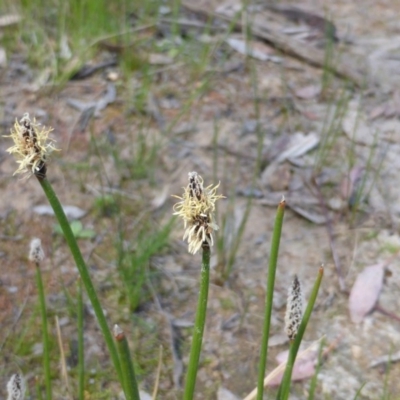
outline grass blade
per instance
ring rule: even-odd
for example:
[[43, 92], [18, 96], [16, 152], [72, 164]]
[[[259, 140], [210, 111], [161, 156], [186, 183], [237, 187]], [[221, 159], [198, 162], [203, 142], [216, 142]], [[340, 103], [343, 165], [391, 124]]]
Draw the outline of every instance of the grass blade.
[[317, 379], [318, 375], [322, 362], [323, 352], [323, 348], [325, 344], [325, 340], [323, 338], [319, 346], [318, 359], [317, 366], [316, 364], [315, 372], [310, 384], [308, 400], [314, 400], [316, 387], [317, 385]]
[[117, 351], [113, 340], [111, 332], [106, 320], [103, 310], [101, 306], [87, 267], [70, 226], [66, 216], [57, 196], [50, 183], [46, 177], [42, 178], [38, 177], [38, 180], [42, 187], [59, 223], [76, 264], [81, 278], [95, 313], [98, 322], [103, 335], [115, 368], [118, 377], [120, 382], [123, 383], [122, 373]]
[[267, 288], [265, 304], [265, 311], [263, 333], [261, 347], [258, 376], [257, 393], [257, 400], [262, 400], [264, 388], [264, 377], [265, 373], [268, 349], [268, 343], [272, 310], [275, 276], [277, 264], [282, 227], [286, 201], [282, 199], [278, 206], [274, 227], [272, 239], [267, 281]]

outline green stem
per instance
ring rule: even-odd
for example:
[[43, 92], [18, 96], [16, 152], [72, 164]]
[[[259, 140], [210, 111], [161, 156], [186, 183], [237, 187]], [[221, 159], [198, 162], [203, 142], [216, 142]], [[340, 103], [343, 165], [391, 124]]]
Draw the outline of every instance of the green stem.
[[271, 243], [271, 247], [267, 280], [267, 289], [265, 301], [265, 311], [263, 331], [261, 346], [260, 358], [258, 375], [257, 394], [257, 400], [263, 400], [264, 380], [268, 350], [268, 345], [273, 298], [275, 278], [279, 249], [282, 227], [286, 201], [284, 199], [279, 203], [275, 220], [273, 234]]
[[128, 342], [124, 333], [121, 328], [117, 325], [115, 325], [114, 330], [114, 336], [117, 343], [117, 347], [120, 358], [123, 377], [124, 381], [123, 384], [126, 400], [140, 400], [138, 388], [135, 374], [129, 347]]
[[50, 369], [50, 360], [49, 341], [47, 321], [46, 303], [43, 284], [40, 267], [40, 265], [36, 262], [36, 277], [39, 295], [39, 299], [41, 311], [42, 322], [43, 344], [43, 363], [45, 379], [46, 395], [46, 399], [51, 400], [52, 398], [51, 376]]
[[36, 398], [39, 400], [43, 400], [42, 392], [41, 387], [41, 385], [39, 381], [37, 380], [35, 384], [36, 392]]
[[78, 387], [78, 400], [84, 400], [84, 378], [85, 374], [84, 357], [84, 313], [83, 302], [82, 283], [79, 279], [78, 288], [78, 309], [77, 314], [78, 336], [78, 380], [79, 378]]
[[112, 335], [108, 325], [91, 279], [85, 262], [83, 258], [63, 209], [49, 181], [45, 178], [37, 178], [40, 183], [60, 225], [77, 267], [82, 281], [85, 287], [86, 291], [95, 313], [99, 325], [103, 335], [120, 382], [123, 383], [121, 368], [116, 347], [114, 343]]
[[309, 320], [311, 316], [314, 305], [316, 300], [323, 275], [323, 267], [321, 266], [318, 273], [317, 278], [314, 284], [310, 297], [300, 325], [296, 336], [292, 343], [291, 343], [289, 352], [288, 359], [285, 370], [277, 396], [277, 400], [287, 400], [289, 397], [290, 388], [291, 384], [291, 378], [294, 365], [299, 348], [305, 331]]
[[308, 400], [314, 400], [316, 387], [317, 387], [317, 380], [319, 372], [321, 367], [323, 354], [323, 348], [325, 344], [324, 337], [319, 345], [318, 360], [313, 377], [310, 383], [309, 391]]
[[193, 336], [186, 379], [183, 400], [191, 400], [193, 399], [200, 356], [203, 336], [206, 317], [207, 306], [209, 285], [210, 265], [210, 247], [207, 245], [203, 245], [203, 249], [201, 275], [200, 289], [193, 332]]

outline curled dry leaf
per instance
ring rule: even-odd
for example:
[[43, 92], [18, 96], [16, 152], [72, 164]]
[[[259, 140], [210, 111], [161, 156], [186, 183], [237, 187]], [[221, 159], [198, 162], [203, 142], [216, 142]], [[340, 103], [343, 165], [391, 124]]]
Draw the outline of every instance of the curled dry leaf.
[[378, 264], [366, 267], [357, 277], [350, 294], [349, 301], [349, 309], [352, 322], [356, 323], [360, 323], [368, 313], [372, 311], [379, 297], [382, 288], [384, 275], [385, 264], [380, 263]]

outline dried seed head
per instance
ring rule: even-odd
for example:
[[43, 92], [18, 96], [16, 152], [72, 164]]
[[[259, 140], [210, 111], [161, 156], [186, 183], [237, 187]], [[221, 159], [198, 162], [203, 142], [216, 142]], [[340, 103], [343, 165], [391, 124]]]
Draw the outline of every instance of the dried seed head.
[[118, 341], [119, 341], [123, 340], [125, 336], [124, 332], [121, 327], [117, 324], [115, 324], [113, 328], [113, 332], [114, 338]]
[[180, 216], [184, 222], [185, 231], [183, 240], [188, 239], [188, 249], [190, 253], [194, 254], [204, 245], [212, 246], [214, 242], [212, 234], [213, 230], [218, 230], [218, 226], [215, 224], [214, 219], [215, 204], [216, 200], [223, 198], [224, 196], [215, 194], [219, 185], [213, 186], [211, 185], [205, 188], [203, 186], [203, 178], [195, 172], [189, 172], [189, 184], [184, 190], [183, 197], [173, 196], [182, 200], [174, 205], [174, 215]]
[[285, 331], [289, 339], [292, 340], [296, 337], [303, 315], [304, 299], [301, 285], [299, 281], [296, 275], [288, 291], [288, 296], [286, 312], [285, 319]]
[[23, 400], [25, 395], [26, 388], [25, 381], [22, 375], [17, 373], [17, 374], [12, 375], [10, 379], [7, 384], [7, 388], [8, 396], [7, 400]]
[[33, 238], [30, 244], [29, 260], [34, 263], [38, 264], [44, 259], [45, 255], [41, 245], [41, 240], [38, 238]]
[[7, 149], [7, 152], [14, 155], [20, 167], [13, 174], [26, 173], [28, 177], [33, 174], [43, 178], [46, 174], [46, 164], [49, 154], [53, 151], [57, 151], [53, 144], [54, 140], [48, 137], [52, 129], [50, 128], [40, 128], [40, 124], [36, 122], [36, 120], [31, 121], [27, 112], [20, 121], [16, 121], [10, 135], [4, 137], [11, 137], [15, 145]]
[[189, 172], [188, 176], [189, 178], [189, 182], [188, 186], [189, 190], [189, 196], [192, 198], [196, 198], [200, 201], [202, 198], [204, 190], [203, 187], [203, 181], [201, 177], [196, 173], [198, 172]]

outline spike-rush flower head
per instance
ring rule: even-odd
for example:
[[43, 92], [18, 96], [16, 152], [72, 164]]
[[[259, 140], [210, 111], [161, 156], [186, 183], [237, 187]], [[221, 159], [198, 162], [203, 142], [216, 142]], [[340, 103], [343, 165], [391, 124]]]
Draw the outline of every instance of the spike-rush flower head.
[[288, 291], [288, 296], [286, 312], [285, 317], [285, 330], [287, 335], [290, 340], [294, 340], [296, 336], [303, 316], [304, 302], [304, 298], [302, 288], [299, 279], [296, 275]]
[[11, 137], [14, 141], [14, 146], [7, 149], [7, 152], [14, 155], [20, 167], [13, 174], [27, 173], [29, 177], [32, 173], [38, 177], [45, 177], [46, 173], [46, 162], [49, 155], [52, 151], [57, 151], [53, 144], [54, 140], [48, 137], [53, 128], [40, 127], [40, 124], [36, 122], [36, 120], [31, 121], [27, 112], [20, 121], [16, 121], [10, 135], [4, 137]]
[[33, 238], [30, 244], [29, 258], [30, 261], [36, 264], [40, 264], [41, 262], [45, 257], [45, 256], [41, 243], [41, 239], [37, 238]]
[[183, 197], [173, 196], [182, 200], [174, 205], [174, 215], [180, 216], [184, 222], [185, 231], [183, 240], [188, 239], [188, 251], [194, 255], [203, 245], [213, 246], [213, 240], [212, 232], [219, 229], [214, 221], [215, 201], [225, 196], [215, 194], [220, 184], [215, 186], [211, 185], [205, 188], [203, 186], [203, 178], [195, 172], [189, 172], [189, 184], [184, 190]]
[[26, 386], [24, 377], [20, 374], [19, 373], [12, 375], [10, 379], [7, 384], [7, 389], [8, 395], [7, 400], [22, 400], [25, 398]]

